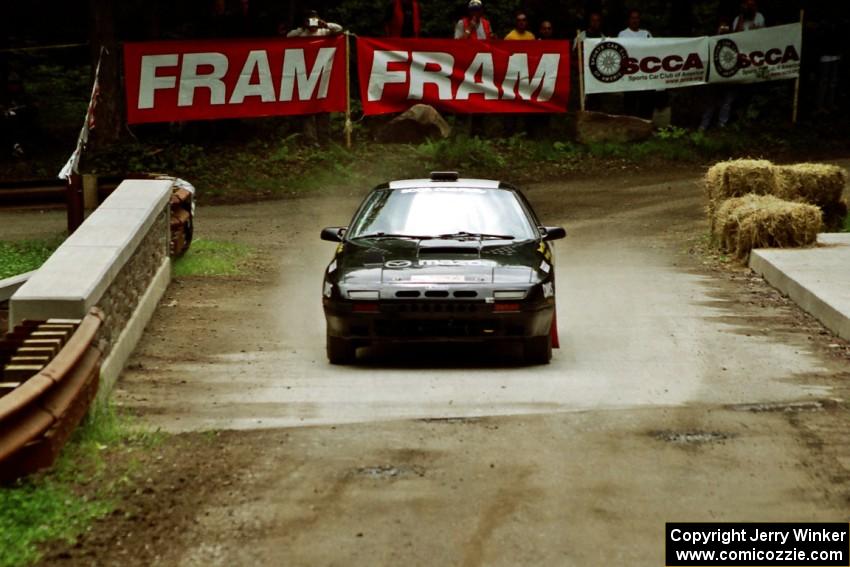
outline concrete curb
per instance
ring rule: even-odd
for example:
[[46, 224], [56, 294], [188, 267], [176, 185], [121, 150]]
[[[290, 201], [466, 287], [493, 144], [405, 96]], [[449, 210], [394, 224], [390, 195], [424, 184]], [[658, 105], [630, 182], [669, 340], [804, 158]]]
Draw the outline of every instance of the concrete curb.
[[808, 313], [815, 317], [829, 329], [842, 338], [850, 341], [850, 234], [821, 234], [818, 241], [821, 246], [808, 249], [765, 249], [753, 250], [748, 265], [771, 285], [790, 298]]
[[157, 271], [148, 288], [140, 300], [136, 309], [112, 347], [110, 353], [101, 366], [101, 384], [97, 395], [101, 399], [107, 399], [114, 384], [120, 375], [127, 361], [133, 352], [156, 309], [160, 300], [169, 286], [171, 279], [171, 260], [167, 257]]

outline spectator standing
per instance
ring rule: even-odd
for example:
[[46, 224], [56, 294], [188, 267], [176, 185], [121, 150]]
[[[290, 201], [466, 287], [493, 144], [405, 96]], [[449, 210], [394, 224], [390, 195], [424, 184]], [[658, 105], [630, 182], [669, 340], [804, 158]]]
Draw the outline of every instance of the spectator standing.
[[418, 0], [393, 0], [390, 4], [388, 10], [386, 28], [386, 36], [391, 37], [414, 38], [419, 37], [421, 28], [420, 17], [420, 9]]
[[486, 40], [495, 39], [490, 22], [484, 15], [483, 5], [481, 0], [469, 0], [467, 7], [468, 9], [468, 15], [460, 19], [455, 26], [454, 39]]
[[[534, 34], [528, 30], [528, 19], [527, 15], [524, 11], [520, 10], [515, 13], [515, 27], [505, 36], [504, 40], [515, 41], [531, 41], [535, 40]], [[505, 126], [507, 135], [512, 136], [518, 133], [520, 122], [525, 122], [525, 130], [529, 129], [529, 120], [523, 120], [524, 116], [519, 114], [509, 114], [505, 121]]]
[[589, 17], [587, 29], [579, 32], [577, 35], [576, 40], [573, 46], [573, 50], [577, 50], [577, 46], [587, 38], [604, 38], [606, 37], [602, 31], [602, 15], [598, 12], [592, 12]]
[[841, 73], [842, 54], [843, 50], [841, 30], [841, 22], [838, 14], [833, 14], [832, 18], [822, 20], [816, 24], [814, 29], [818, 39], [814, 42], [818, 59], [817, 72], [817, 80], [815, 112], [819, 114], [826, 114], [836, 110], [836, 98], [839, 88]]
[[523, 11], [517, 11], [515, 15], [515, 27], [505, 36], [504, 40], [517, 40], [521, 41], [534, 40], [536, 39], [533, 33], [528, 30], [528, 19], [527, 14]]
[[758, 11], [757, 0], [745, 0], [742, 4], [740, 14], [733, 19], [732, 28], [733, 32], [747, 31], [762, 28], [766, 25], [764, 15]]
[[318, 37], [339, 35], [343, 31], [343, 27], [339, 24], [326, 22], [320, 18], [316, 10], [309, 11], [301, 27], [292, 30], [288, 32], [286, 37], [290, 38], [301, 37]]
[[[649, 106], [651, 105], [653, 97], [644, 92], [626, 92], [623, 96], [624, 114], [642, 117], [647, 117], [650, 113]], [[633, 9], [629, 11], [627, 21], [627, 27], [618, 33], [618, 38], [625, 38], [648, 39], [652, 38], [652, 34], [647, 30], [641, 28], [641, 14], [639, 10]]]
[[[301, 38], [335, 36], [343, 32], [343, 27], [339, 24], [327, 22], [321, 19], [316, 11], [309, 11], [301, 27], [294, 29], [287, 33], [287, 38]], [[316, 113], [303, 116], [303, 134], [306, 142], [313, 145], [326, 144], [330, 137], [330, 113]]]
[[[599, 12], [591, 12], [587, 21], [587, 29], [583, 30], [579, 32], [573, 45], [573, 51], [578, 55], [578, 47], [586, 38], [597, 39], [603, 39], [606, 37], [602, 30], [603, 21], [602, 16]], [[601, 102], [604, 95], [599, 94], [595, 95], [585, 95], [585, 107], [587, 110], [598, 111], [602, 107]], [[577, 56], [575, 68], [579, 69], [583, 65], [583, 61], [579, 61]], [[574, 88], [573, 90], [580, 95], [579, 90]]]
[[[707, 85], [705, 88], [708, 94], [708, 105], [703, 113], [700, 125], [699, 130], [704, 131], [710, 128], [716, 111], [719, 107], [718, 121], [717, 123], [720, 128], [724, 128], [727, 124], [731, 116], [731, 111], [735, 96], [735, 92], [734, 88], [728, 85], [717, 84], [719, 85]], [[728, 34], [731, 30], [728, 18], [722, 17], [721, 16], [717, 31], [717, 35]]]
[[647, 30], [641, 28], [641, 14], [639, 10], [633, 9], [628, 12], [627, 27], [618, 33], [618, 38], [634, 38], [647, 39], [652, 38], [651, 33]]
[[538, 35], [538, 39], [543, 40], [549, 40], [554, 38], [554, 32], [552, 22], [549, 20], [543, 20], [539, 26]]
[[[731, 118], [733, 109], [737, 100], [740, 108], [746, 109], [755, 89], [760, 87], [755, 85], [727, 85], [721, 88], [719, 96], [720, 98], [718, 120], [718, 126], [725, 127]], [[740, 32], [763, 28], [766, 24], [763, 14], [759, 12], [756, 0], [744, 0], [740, 6], [740, 13], [732, 20], [731, 32]], [[699, 129], [707, 129], [711, 123], [711, 116], [707, 122], [705, 113]]]

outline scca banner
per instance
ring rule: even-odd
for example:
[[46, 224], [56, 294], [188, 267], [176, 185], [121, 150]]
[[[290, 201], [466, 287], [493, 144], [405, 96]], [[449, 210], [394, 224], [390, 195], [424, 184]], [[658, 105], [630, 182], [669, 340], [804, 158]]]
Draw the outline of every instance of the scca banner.
[[586, 94], [665, 89], [705, 84], [708, 65], [708, 38], [654, 38], [650, 39], [628, 38], [586, 39], [583, 44], [585, 89]]
[[799, 75], [802, 38], [802, 27], [800, 23], [792, 24], [710, 37], [710, 48], [712, 66], [709, 82], [754, 82], [797, 78]]
[[345, 110], [346, 56], [345, 39], [341, 36], [334, 38], [184, 41], [128, 43], [124, 46], [125, 78], [128, 124], [316, 113]]
[[369, 115], [404, 111], [415, 103], [425, 103], [444, 111], [459, 113], [565, 112], [569, 93], [569, 41], [492, 41], [488, 42], [420, 39], [357, 39], [359, 81], [364, 114]]

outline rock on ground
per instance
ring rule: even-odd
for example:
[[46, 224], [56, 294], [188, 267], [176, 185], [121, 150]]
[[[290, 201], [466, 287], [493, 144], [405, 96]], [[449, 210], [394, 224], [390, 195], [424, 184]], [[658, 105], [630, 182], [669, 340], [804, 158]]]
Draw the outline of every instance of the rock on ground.
[[378, 140], [387, 143], [421, 143], [428, 139], [447, 138], [451, 133], [451, 127], [436, 109], [428, 105], [422, 104], [417, 104], [394, 118], [378, 131]]
[[591, 143], [610, 142], [621, 143], [642, 141], [648, 139], [652, 134], [654, 126], [652, 122], [637, 117], [605, 114], [600, 112], [582, 111], [577, 114], [576, 137], [579, 142], [584, 144]]

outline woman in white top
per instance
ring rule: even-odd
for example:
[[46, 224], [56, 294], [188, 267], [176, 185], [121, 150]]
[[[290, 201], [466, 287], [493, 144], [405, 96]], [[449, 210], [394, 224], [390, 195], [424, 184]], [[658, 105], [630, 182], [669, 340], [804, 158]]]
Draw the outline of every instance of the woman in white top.
[[765, 20], [763, 14], [759, 12], [756, 0], [746, 0], [742, 5], [741, 14], [734, 19], [732, 26], [733, 32], [748, 31], [765, 27]]

